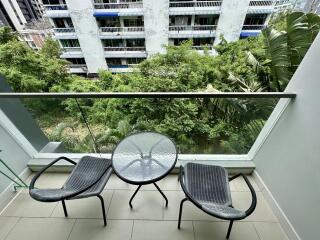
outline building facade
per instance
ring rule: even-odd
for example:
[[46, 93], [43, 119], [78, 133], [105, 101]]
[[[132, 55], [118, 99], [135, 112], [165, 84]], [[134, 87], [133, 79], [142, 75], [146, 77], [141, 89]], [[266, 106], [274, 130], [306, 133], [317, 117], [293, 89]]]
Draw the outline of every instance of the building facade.
[[62, 58], [66, 58], [72, 63], [70, 72], [94, 74], [100, 69], [108, 69], [114, 72], [122, 72], [129, 71], [131, 66], [140, 62], [156, 53], [165, 52], [165, 46], [170, 44], [177, 45], [188, 39], [192, 39], [194, 48], [200, 52], [207, 48], [213, 54], [212, 46], [219, 43], [222, 36], [228, 41], [234, 41], [238, 39], [259, 34], [267, 23], [271, 14], [274, 10], [275, 1], [257, 0], [211, 0], [207, 1], [149, 0], [81, 0], [81, 4], [76, 0], [43, 0], [45, 12], [45, 16], [49, 18], [52, 23], [55, 37], [59, 42], [63, 50]]

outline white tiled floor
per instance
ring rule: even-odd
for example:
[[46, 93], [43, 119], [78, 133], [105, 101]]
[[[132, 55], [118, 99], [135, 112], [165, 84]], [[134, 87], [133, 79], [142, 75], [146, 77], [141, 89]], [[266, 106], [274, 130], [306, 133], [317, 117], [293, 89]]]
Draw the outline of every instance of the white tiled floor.
[[[164, 200], [158, 191], [151, 185], [143, 187], [133, 201], [134, 208], [130, 209], [128, 202], [136, 187], [123, 182], [115, 176], [112, 176], [102, 194], [106, 206], [108, 226], [103, 226], [101, 206], [98, 198], [94, 197], [86, 199], [75, 200], [66, 202], [69, 215], [69, 218], [64, 218], [61, 203], [41, 203], [31, 199], [26, 191], [21, 191], [9, 205], [2, 212], [0, 218], [0, 240], [41, 240], [45, 239], [66, 240], [83, 240], [87, 239], [98, 240], [102, 239], [117, 240], [172, 240], [220, 240], [224, 239], [227, 231], [228, 222], [217, 219], [203, 213], [189, 202], [185, 203], [182, 219], [181, 230], [177, 230], [177, 221], [180, 202], [184, 195], [177, 180], [177, 175], [169, 175], [158, 183], [168, 198], [169, 204], [166, 209]], [[258, 203], [255, 212], [245, 220], [234, 223], [230, 239], [235, 240], [288, 240], [279, 223], [263, 196], [253, 178], [249, 177], [257, 193]], [[243, 180], [237, 178], [231, 185], [233, 201], [234, 206], [245, 210], [250, 204], [251, 199], [250, 194]], [[43, 176], [37, 186], [52, 188], [61, 186], [68, 175], [64, 174], [48, 174]]]

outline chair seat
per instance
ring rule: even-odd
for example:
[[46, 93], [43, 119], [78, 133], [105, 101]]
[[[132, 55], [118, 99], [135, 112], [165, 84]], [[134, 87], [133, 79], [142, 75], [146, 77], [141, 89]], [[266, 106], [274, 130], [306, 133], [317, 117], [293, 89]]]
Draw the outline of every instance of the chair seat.
[[185, 178], [185, 182], [184, 182], [189, 194], [191, 195], [193, 199], [200, 203], [205, 204], [215, 204], [231, 206], [232, 205], [231, 194], [229, 186], [228, 175], [227, 171], [223, 167], [217, 166], [200, 164], [192, 163], [187, 163], [184, 169]]
[[[92, 196], [96, 196], [100, 194], [112, 173], [111, 160], [107, 159], [93, 157], [89, 156], [84, 156], [75, 167], [66, 181], [62, 188], [58, 189], [38, 189], [34, 188], [29, 190], [30, 195], [35, 199], [39, 201], [46, 202], [51, 202], [60, 201], [64, 199], [75, 199], [88, 197]], [[84, 192], [80, 193], [73, 197], [68, 197], [82, 191], [86, 190]], [[85, 190], [85, 189], [89, 187], [91, 188]]]
[[187, 163], [184, 169], [184, 182], [186, 189], [188, 197], [199, 205], [201, 205], [202, 210], [210, 214], [223, 219], [236, 218], [242, 217], [246, 214], [242, 211], [232, 208], [232, 202], [230, 189], [229, 184], [228, 174], [225, 168], [219, 166], [199, 164], [195, 163]]

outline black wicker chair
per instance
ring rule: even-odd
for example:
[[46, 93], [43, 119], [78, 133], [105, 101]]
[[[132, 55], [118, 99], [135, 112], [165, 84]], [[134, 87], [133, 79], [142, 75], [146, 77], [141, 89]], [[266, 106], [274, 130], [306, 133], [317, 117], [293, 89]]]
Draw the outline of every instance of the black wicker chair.
[[[180, 205], [178, 228], [180, 229], [182, 210], [184, 202], [188, 200], [192, 202], [197, 207], [206, 213], [217, 218], [230, 221], [230, 222], [226, 238], [229, 238], [233, 223], [233, 221], [243, 219], [252, 214], [255, 209], [257, 201], [256, 195], [254, 189], [245, 175], [241, 174], [236, 175], [228, 179], [228, 174], [225, 168], [218, 166], [208, 165], [193, 163], [187, 163], [184, 168], [181, 165], [179, 178], [183, 190], [186, 196], [181, 202]], [[252, 199], [250, 207], [245, 211], [240, 210], [233, 208], [229, 183], [229, 182], [240, 176], [243, 177], [251, 193]]]
[[[84, 156], [79, 160], [78, 164], [72, 160], [68, 158], [64, 157], [60, 157], [50, 163], [34, 176], [30, 184], [29, 189], [29, 193], [32, 198], [38, 201], [45, 202], [54, 202], [61, 201], [62, 203], [65, 217], [69, 216], [68, 215], [65, 203], [65, 200], [69, 200], [76, 199], [85, 198], [93, 196], [97, 196], [101, 201], [104, 223], [106, 227], [106, 217], [104, 204], [104, 200], [100, 194], [107, 182], [112, 172], [111, 161], [107, 159], [99, 158], [88, 156]], [[64, 184], [61, 189], [39, 189], [35, 188], [35, 183], [40, 176], [49, 168], [53, 165], [60, 160], [65, 160], [72, 164], [76, 165], [72, 171], [70, 175]]]

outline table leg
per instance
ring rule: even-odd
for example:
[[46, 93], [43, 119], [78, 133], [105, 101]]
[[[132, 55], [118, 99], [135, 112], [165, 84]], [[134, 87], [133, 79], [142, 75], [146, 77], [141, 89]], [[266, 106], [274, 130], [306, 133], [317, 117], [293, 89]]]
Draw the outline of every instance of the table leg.
[[129, 204], [131, 209], [132, 207], [133, 209], [132, 203], [131, 203], [133, 199], [141, 187], [143, 185], [139, 185], [137, 189], [136, 189], [134, 193], [130, 199]]
[[168, 200], [164, 193], [163, 193], [156, 183], [153, 183], [157, 189], [164, 198], [166, 202], [166, 208], [168, 205]]

